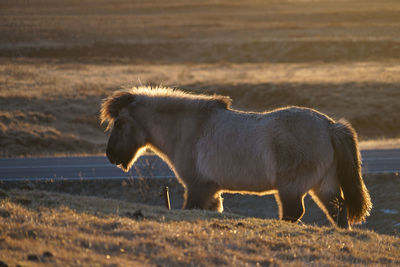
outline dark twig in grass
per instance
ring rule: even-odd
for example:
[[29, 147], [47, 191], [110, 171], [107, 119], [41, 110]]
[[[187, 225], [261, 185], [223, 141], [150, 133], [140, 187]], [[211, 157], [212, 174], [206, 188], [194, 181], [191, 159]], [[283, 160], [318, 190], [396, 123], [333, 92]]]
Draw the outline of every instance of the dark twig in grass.
[[165, 186], [163, 190], [164, 190], [164, 195], [165, 205], [168, 210], [172, 209], [171, 208], [170, 203], [169, 190], [168, 186]]

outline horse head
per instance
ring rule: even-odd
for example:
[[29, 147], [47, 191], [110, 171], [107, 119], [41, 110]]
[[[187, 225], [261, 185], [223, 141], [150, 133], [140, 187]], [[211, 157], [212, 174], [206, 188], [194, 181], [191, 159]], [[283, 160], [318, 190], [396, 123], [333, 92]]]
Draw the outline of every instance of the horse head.
[[140, 148], [146, 145], [144, 132], [138, 124], [134, 117], [134, 112], [135, 106], [134, 95], [128, 92], [118, 92], [104, 101], [102, 105], [101, 114], [102, 123], [108, 121], [108, 125], [107, 130], [110, 130], [110, 134], [107, 146], [106, 154], [109, 160], [113, 164], [115, 164], [125, 171], [128, 171], [133, 163], [136, 155]]

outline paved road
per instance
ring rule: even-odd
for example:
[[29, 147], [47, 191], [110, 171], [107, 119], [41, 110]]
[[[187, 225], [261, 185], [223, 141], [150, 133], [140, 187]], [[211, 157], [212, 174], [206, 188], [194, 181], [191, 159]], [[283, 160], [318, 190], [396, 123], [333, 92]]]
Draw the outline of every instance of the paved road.
[[[95, 157], [68, 157], [46, 158], [22, 158], [0, 159], [0, 180], [15, 181], [19, 180], [68, 179], [78, 180], [83, 179], [87, 180], [100, 179], [113, 179], [136, 178], [143, 177], [147, 178], [170, 177], [174, 177], [174, 175], [163, 161], [155, 156], [142, 156], [135, 164], [129, 173], [124, 173], [115, 166], [109, 163], [107, 157], [97, 156]], [[392, 150], [374, 150], [362, 151], [363, 165], [363, 173], [393, 173], [400, 172], [400, 149], [394, 149]]]

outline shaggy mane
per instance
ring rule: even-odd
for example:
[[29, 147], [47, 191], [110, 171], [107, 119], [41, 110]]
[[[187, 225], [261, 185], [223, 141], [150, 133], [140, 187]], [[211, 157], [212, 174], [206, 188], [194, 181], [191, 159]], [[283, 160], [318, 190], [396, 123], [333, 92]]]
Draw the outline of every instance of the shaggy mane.
[[[231, 104], [231, 100], [229, 97], [215, 94], [213, 95], [198, 94], [187, 92], [177, 89], [166, 87], [133, 87], [130, 92], [135, 95], [142, 96], [166, 99], [173, 99], [179, 101], [191, 100], [200, 102], [202, 101], [216, 104], [225, 108], [229, 108]], [[192, 101], [190, 104], [194, 104]]]
[[106, 98], [102, 103], [100, 117], [102, 124], [108, 122], [107, 130], [108, 130], [119, 113], [121, 109], [122, 109], [131, 103], [136, 99], [142, 96], [148, 98], [160, 99], [160, 104], [166, 100], [169, 100], [166, 105], [177, 106], [187, 102], [186, 106], [211, 107], [215, 107], [230, 108], [231, 100], [229, 97], [218, 95], [214, 95], [194, 94], [182, 91], [182, 90], [165, 87], [135, 87], [129, 90], [121, 90]]
[[134, 96], [131, 92], [127, 91], [117, 91], [112, 95], [108, 97], [103, 101], [100, 114], [101, 124], [108, 122], [108, 126], [107, 126], [106, 130], [108, 130], [112, 124], [114, 120], [118, 115], [121, 109], [128, 105], [129, 104], [134, 100]]

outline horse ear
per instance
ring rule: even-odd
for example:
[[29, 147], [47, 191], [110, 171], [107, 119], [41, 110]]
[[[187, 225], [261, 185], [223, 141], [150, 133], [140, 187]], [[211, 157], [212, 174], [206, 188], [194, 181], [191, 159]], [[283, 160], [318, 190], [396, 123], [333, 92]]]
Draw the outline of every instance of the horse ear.
[[121, 91], [117, 92], [113, 95], [105, 99], [102, 105], [101, 112], [101, 118], [102, 122], [104, 122], [108, 120], [112, 120], [118, 116], [119, 112], [121, 109], [135, 101], [135, 96], [129, 92], [124, 91]]

